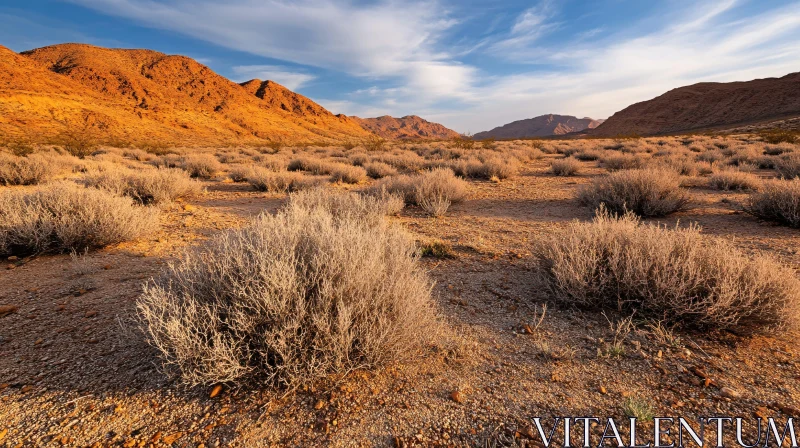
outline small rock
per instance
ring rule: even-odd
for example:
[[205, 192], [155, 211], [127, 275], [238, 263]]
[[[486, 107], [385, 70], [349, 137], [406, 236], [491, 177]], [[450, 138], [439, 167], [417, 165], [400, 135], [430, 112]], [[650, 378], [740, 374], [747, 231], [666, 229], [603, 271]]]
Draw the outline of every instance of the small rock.
[[464, 398], [463, 393], [459, 390], [458, 389], [451, 392], [450, 397], [455, 402], [460, 404], [464, 402]]
[[30, 385], [26, 385], [22, 387], [21, 390], [22, 393], [26, 393], [32, 390], [34, 388]]
[[599, 389], [600, 393], [603, 394], [607, 394], [607, 390], [604, 386], [600, 386]]
[[737, 391], [731, 388], [724, 386], [720, 389], [720, 394], [724, 397], [726, 397], [732, 399], [736, 399], [741, 397], [741, 394]]
[[177, 432], [163, 437], [162, 442], [167, 445], [170, 445], [177, 440], [183, 435], [181, 432]]
[[659, 350], [657, 353], [657, 357], [660, 358], [662, 358], [663, 354], [662, 350]]
[[162, 432], [161, 431], [158, 431], [151, 437], [150, 442], [153, 444], [155, 444], [159, 442], [162, 436]]
[[8, 433], [8, 428], [4, 428], [6, 429], [0, 430], [0, 442], [1, 444], [6, 437]]
[[85, 317], [88, 318], [90, 318], [95, 316], [99, 313], [96, 311], [88, 311], [85, 313]]
[[0, 305], [0, 317], [4, 317], [9, 314], [16, 312], [18, 310], [18, 306], [12, 305]]
[[218, 384], [219, 385], [214, 386], [210, 393], [209, 397], [211, 398], [215, 398], [217, 396], [221, 393], [223, 386]]
[[314, 407], [316, 410], [322, 409], [325, 405], [325, 402], [322, 400], [318, 400], [316, 404], [315, 403]]
[[107, 264], [103, 266], [103, 269], [105, 270], [109, 270], [113, 267], [109, 264]]

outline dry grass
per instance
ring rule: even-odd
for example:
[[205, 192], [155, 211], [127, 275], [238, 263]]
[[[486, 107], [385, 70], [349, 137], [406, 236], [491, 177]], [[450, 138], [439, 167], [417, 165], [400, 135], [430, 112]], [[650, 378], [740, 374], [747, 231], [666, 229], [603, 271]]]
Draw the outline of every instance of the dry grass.
[[364, 168], [356, 166], [338, 163], [331, 166], [330, 170], [331, 180], [333, 182], [341, 182], [349, 184], [356, 184], [365, 181], [367, 178], [367, 172]]
[[689, 203], [688, 194], [680, 187], [681, 179], [679, 175], [673, 171], [661, 169], [622, 170], [599, 178], [578, 191], [578, 198], [583, 204], [596, 209], [603, 205], [613, 213], [620, 214], [630, 211], [640, 216], [647, 217], [663, 216], [686, 209]]
[[373, 187], [373, 191], [384, 191], [402, 197], [407, 204], [420, 206], [428, 213], [434, 216], [439, 216], [445, 213], [451, 204], [462, 202], [466, 197], [467, 182], [455, 176], [451, 169], [444, 168], [439, 168], [414, 175], [403, 175], [384, 178]]
[[792, 179], [800, 177], [800, 152], [795, 152], [784, 155], [775, 161], [775, 170], [780, 177], [787, 179]]
[[761, 184], [761, 180], [754, 174], [734, 169], [727, 169], [716, 172], [709, 177], [709, 187], [720, 190], [757, 190]]
[[601, 161], [605, 168], [610, 171], [629, 170], [641, 168], [645, 166], [645, 160], [643, 157], [633, 154], [613, 153], [602, 158]]
[[557, 176], [574, 176], [580, 171], [581, 167], [581, 163], [577, 160], [571, 157], [566, 157], [568, 158], [554, 160], [550, 166], [550, 172]]
[[302, 173], [290, 172], [276, 172], [265, 168], [257, 167], [252, 167], [247, 174], [246, 180], [255, 190], [277, 193], [281, 193], [297, 191], [313, 188], [320, 186], [324, 181], [320, 179], [311, 177], [306, 177]]
[[180, 161], [180, 167], [189, 173], [191, 177], [197, 177], [207, 179], [211, 178], [218, 172], [222, 170], [221, 165], [217, 158], [210, 154], [190, 154], [182, 157]]
[[134, 205], [130, 198], [116, 196], [110, 193], [65, 182], [57, 183], [31, 191], [10, 191], [0, 192], [0, 254], [26, 254], [52, 251], [59, 252], [100, 247], [134, 239], [154, 231], [157, 226], [157, 215], [154, 210]]
[[39, 154], [31, 154], [23, 157], [0, 152], [0, 184], [5, 185], [33, 185], [45, 182], [49, 180], [57, 173], [58, 169], [57, 165], [51, 160]]
[[592, 223], [575, 222], [565, 231], [545, 238], [535, 249], [542, 264], [541, 278], [553, 298], [591, 308], [618, 310], [697, 327], [734, 328], [741, 333], [763, 332], [778, 326], [796, 326], [800, 313], [800, 282], [794, 272], [765, 257], [749, 257], [725, 240], [704, 237], [696, 225], [672, 230], [652, 225], [642, 225], [632, 213], [616, 218], [601, 209]]
[[135, 171], [122, 169], [106, 170], [84, 176], [84, 183], [88, 186], [105, 190], [117, 195], [128, 196], [143, 204], [161, 204], [170, 202], [176, 199], [194, 197], [202, 193], [203, 189], [201, 184], [192, 178], [183, 170], [171, 168]]
[[[368, 162], [363, 164], [364, 170], [365, 168], [367, 174], [370, 178], [377, 179], [397, 175], [398, 173], [397, 169], [388, 164], [381, 162]], [[355, 160], [353, 163], [355, 164]]]
[[748, 200], [744, 209], [749, 213], [759, 218], [784, 224], [796, 228], [800, 228], [800, 178], [795, 178], [791, 180], [776, 180], [765, 182], [760, 191], [751, 195]]
[[147, 283], [138, 304], [142, 321], [153, 344], [160, 349], [167, 364], [176, 367], [188, 384], [204, 384], [255, 379], [274, 385], [293, 386], [363, 368], [373, 368], [420, 354], [421, 345], [435, 334], [436, 314], [431, 297], [431, 282], [417, 263], [413, 241], [398, 227], [359, 217], [357, 213], [334, 214], [322, 207], [307, 207], [294, 202], [276, 215], [261, 215], [250, 227], [223, 233], [166, 270], [160, 277]]

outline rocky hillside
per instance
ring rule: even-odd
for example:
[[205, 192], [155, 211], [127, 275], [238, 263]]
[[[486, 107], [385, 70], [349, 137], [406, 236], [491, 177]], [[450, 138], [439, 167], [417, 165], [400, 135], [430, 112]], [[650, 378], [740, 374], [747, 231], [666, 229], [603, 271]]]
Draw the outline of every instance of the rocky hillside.
[[430, 122], [414, 115], [410, 115], [401, 118], [397, 118], [389, 116], [383, 116], [375, 118], [361, 118], [353, 116], [351, 118], [357, 122], [365, 129], [387, 139], [445, 139], [458, 137], [459, 133], [437, 123]]
[[567, 134], [597, 127], [603, 121], [589, 118], [579, 118], [572, 116], [567, 116], [550, 114], [533, 118], [516, 121], [493, 129], [489, 131], [481, 132], [474, 135], [475, 139], [499, 138], [503, 139], [514, 138], [521, 138], [542, 137]]
[[743, 82], [721, 83], [701, 83], [672, 90], [654, 99], [632, 105], [615, 114], [601, 126], [591, 132], [592, 135], [608, 136], [621, 135], [649, 135], [666, 134], [709, 129], [721, 129], [800, 116], [800, 73], [795, 73], [779, 78], [769, 78]]
[[[38, 135], [53, 134], [61, 126], [88, 119], [107, 136], [134, 142], [146, 140], [183, 144], [207, 144], [271, 140], [294, 142], [349, 139], [366, 137], [370, 134], [348, 117], [334, 115], [312, 101], [271, 82], [253, 81], [240, 86], [190, 58], [147, 50], [110, 49], [80, 44], [62, 44], [29, 51], [18, 55], [3, 47], [0, 59], [0, 104], [4, 113], [0, 123], [8, 132]], [[58, 120], [52, 119], [54, 115], [64, 115]]]

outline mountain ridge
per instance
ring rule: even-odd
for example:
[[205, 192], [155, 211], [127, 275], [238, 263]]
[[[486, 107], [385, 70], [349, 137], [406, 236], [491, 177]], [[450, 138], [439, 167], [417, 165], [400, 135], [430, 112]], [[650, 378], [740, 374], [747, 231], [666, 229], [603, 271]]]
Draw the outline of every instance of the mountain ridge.
[[630, 135], [656, 135], [725, 128], [800, 116], [800, 71], [777, 78], [766, 78], [726, 83], [704, 82], [673, 89], [653, 99], [633, 104], [614, 114], [602, 125], [587, 134], [599, 136]]
[[365, 129], [387, 139], [445, 139], [458, 137], [460, 134], [438, 123], [428, 121], [416, 115], [409, 115], [398, 118], [385, 115], [380, 117], [370, 118], [362, 118], [355, 116], [349, 117], [357, 122]]
[[[17, 53], [3, 47], [0, 67], [1, 79], [16, 79], [1, 85], [0, 104], [11, 116], [4, 127], [13, 128], [15, 134], [29, 132], [52, 134], [52, 129], [46, 129], [47, 108], [69, 115], [93, 116], [92, 120], [107, 136], [134, 141], [145, 139], [167, 141], [174, 144], [223, 143], [270, 141], [300, 142], [321, 141], [337, 141], [370, 136], [356, 121], [333, 114], [314, 102], [271, 81], [267, 81], [260, 95], [218, 74], [191, 58], [142, 49], [112, 49], [83, 44], [60, 44]], [[70, 105], [60, 105], [57, 97], [49, 93], [64, 90], [70, 93]], [[37, 124], [32, 129], [19, 125], [32, 120]], [[51, 128], [58, 128], [57, 121], [51, 121]]]
[[578, 118], [574, 116], [553, 114], [547, 114], [531, 118], [514, 121], [501, 126], [496, 127], [488, 131], [480, 132], [472, 137], [476, 139], [499, 138], [520, 138], [543, 137], [558, 135], [563, 135], [584, 130], [598, 126], [602, 121], [589, 118]]

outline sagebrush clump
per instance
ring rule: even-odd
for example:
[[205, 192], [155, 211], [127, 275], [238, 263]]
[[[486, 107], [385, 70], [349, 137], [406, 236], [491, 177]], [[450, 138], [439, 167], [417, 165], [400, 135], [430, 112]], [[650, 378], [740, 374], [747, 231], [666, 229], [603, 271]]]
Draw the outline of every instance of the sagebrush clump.
[[745, 211], [759, 218], [780, 223], [795, 228], [800, 228], [800, 178], [795, 178], [791, 180], [775, 180], [764, 183], [760, 191], [750, 195], [745, 206]]
[[550, 171], [553, 174], [557, 176], [571, 176], [575, 175], [580, 171], [581, 167], [581, 163], [576, 159], [571, 157], [567, 157], [567, 158], [555, 160], [551, 162]]
[[800, 282], [794, 272], [763, 256], [750, 257], [725, 240], [702, 236], [697, 226], [670, 229], [653, 225], [644, 225], [631, 213], [616, 218], [602, 209], [591, 223], [574, 222], [564, 231], [545, 238], [537, 244], [535, 251], [541, 263], [540, 279], [551, 297], [561, 301], [589, 308], [636, 312], [638, 317], [651, 317], [695, 327], [734, 328], [741, 334], [763, 332], [776, 327], [795, 326], [800, 315]]
[[202, 185], [197, 181], [193, 179], [183, 170], [172, 168], [165, 168], [161, 169], [141, 170], [137, 171], [121, 169], [106, 170], [84, 176], [84, 183], [88, 186], [105, 190], [118, 195], [128, 196], [143, 204], [162, 204], [181, 198], [187, 198], [199, 195], [203, 190]]
[[24, 254], [48, 252], [60, 252], [100, 247], [138, 238], [155, 231], [157, 227], [157, 215], [154, 210], [140, 206], [136, 206], [130, 198], [117, 196], [105, 191], [63, 182], [41, 187], [33, 191], [7, 191], [0, 193], [0, 254]]
[[161, 351], [167, 364], [176, 367], [186, 383], [197, 384], [252, 380], [289, 387], [362, 368], [371, 368], [417, 355], [422, 345], [436, 334], [437, 320], [431, 293], [431, 282], [418, 264], [413, 241], [401, 228], [352, 213], [333, 213], [322, 206], [308, 206], [309, 199], [292, 199], [287, 207], [274, 215], [263, 214], [248, 227], [223, 233], [167, 269], [161, 276], [148, 282], [137, 303], [142, 323], [153, 344]]
[[689, 195], [680, 187], [681, 181], [680, 175], [671, 170], [653, 169], [628, 170], [618, 171], [597, 179], [578, 191], [578, 199], [584, 204], [596, 209], [602, 205], [613, 213], [620, 214], [630, 211], [642, 217], [654, 217], [663, 216], [686, 209], [689, 203]]

